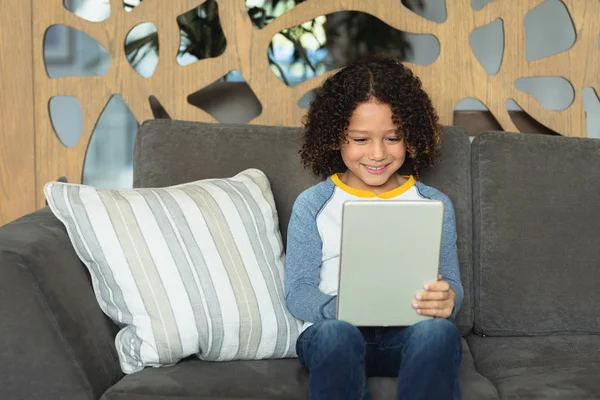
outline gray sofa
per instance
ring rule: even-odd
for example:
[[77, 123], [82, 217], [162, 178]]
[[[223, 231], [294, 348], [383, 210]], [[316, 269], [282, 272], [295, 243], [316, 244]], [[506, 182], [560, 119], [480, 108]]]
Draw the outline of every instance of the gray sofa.
[[[461, 128], [445, 127], [441, 165], [423, 175], [423, 181], [445, 192], [453, 201], [457, 218], [459, 258], [465, 298], [456, 322], [464, 337], [460, 380], [463, 399], [600, 399], [600, 140], [493, 132], [480, 135], [471, 144]], [[98, 308], [86, 269], [75, 254], [63, 226], [48, 209], [42, 209], [0, 228], [0, 399], [178, 399], [307, 399], [307, 375], [296, 359], [247, 362], [209, 363], [190, 358], [168, 368], [150, 369], [125, 377], [121, 372], [114, 347], [115, 326]], [[221, 125], [155, 120], [143, 124], [136, 139], [134, 187], [160, 187], [204, 178], [230, 176], [250, 166], [262, 169], [270, 179], [277, 204], [284, 240], [292, 203], [300, 192], [317, 181], [300, 166], [298, 154], [299, 131], [293, 128]], [[370, 382], [374, 399], [395, 398], [395, 379], [374, 377]]]

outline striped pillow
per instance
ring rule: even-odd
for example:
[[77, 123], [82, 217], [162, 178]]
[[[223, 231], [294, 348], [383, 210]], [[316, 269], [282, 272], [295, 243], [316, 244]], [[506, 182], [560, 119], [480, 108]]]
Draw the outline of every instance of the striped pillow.
[[260, 170], [248, 169], [229, 179], [210, 179], [165, 188], [112, 190], [55, 182], [49, 183], [43, 188], [51, 210], [65, 225], [76, 252], [90, 272], [95, 293], [100, 307], [121, 329], [115, 341], [123, 373], [132, 373], [149, 366], [171, 365], [192, 354], [209, 361], [244, 360], [294, 357], [300, 323], [289, 314], [285, 306], [283, 288], [284, 253], [275, 205], [268, 179]]

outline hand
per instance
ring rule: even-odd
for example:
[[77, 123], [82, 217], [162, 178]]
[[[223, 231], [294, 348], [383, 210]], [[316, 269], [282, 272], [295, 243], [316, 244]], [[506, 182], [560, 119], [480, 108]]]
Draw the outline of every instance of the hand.
[[424, 286], [425, 290], [420, 292], [415, 296], [415, 300], [412, 304], [418, 313], [422, 315], [440, 318], [448, 318], [452, 313], [454, 307], [456, 295], [447, 281], [442, 280], [442, 276], [438, 274], [438, 281], [429, 283]]

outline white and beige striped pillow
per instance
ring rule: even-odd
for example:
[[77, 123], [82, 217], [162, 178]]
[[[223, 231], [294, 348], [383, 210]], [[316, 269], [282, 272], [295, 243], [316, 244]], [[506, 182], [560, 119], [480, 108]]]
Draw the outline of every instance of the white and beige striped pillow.
[[283, 287], [284, 253], [275, 205], [267, 177], [260, 170], [248, 169], [229, 179], [210, 179], [165, 188], [147, 189], [102, 189], [81, 185], [54, 182], [46, 184], [44, 191], [51, 210], [65, 225], [77, 254], [90, 271], [94, 290], [101, 309], [121, 327], [115, 341], [123, 372], [132, 373], [149, 366], [171, 365], [195, 353], [200, 359], [212, 361], [244, 360], [294, 357], [300, 322], [291, 316], [285, 306]]

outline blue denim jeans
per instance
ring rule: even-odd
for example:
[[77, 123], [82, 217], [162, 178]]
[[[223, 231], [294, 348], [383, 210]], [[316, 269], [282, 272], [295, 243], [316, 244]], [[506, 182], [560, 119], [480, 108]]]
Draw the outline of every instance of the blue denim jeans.
[[358, 328], [346, 322], [335, 320], [328, 320], [317, 323], [306, 329], [299, 337], [297, 343], [297, 351], [300, 361], [309, 371], [309, 385], [310, 399], [341, 400], [370, 399], [366, 378], [371, 376], [398, 377], [398, 399], [434, 399], [439, 400], [460, 398], [458, 375], [462, 352], [461, 336], [456, 326], [450, 321], [443, 319], [432, 319], [420, 322], [410, 327], [390, 328]]

